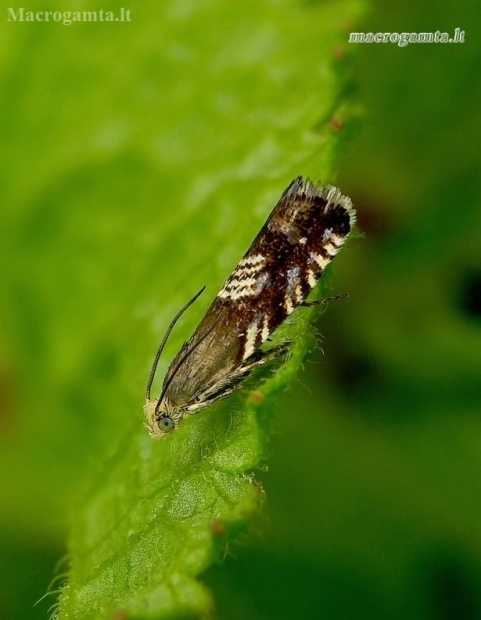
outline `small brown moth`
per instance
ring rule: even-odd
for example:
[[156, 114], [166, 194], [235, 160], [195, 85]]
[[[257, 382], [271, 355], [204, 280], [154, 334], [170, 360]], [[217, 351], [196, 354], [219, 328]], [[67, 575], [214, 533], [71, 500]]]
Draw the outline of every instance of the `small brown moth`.
[[175, 430], [182, 419], [231, 394], [254, 368], [280, 356], [287, 351], [287, 343], [261, 351], [261, 346], [281, 323], [300, 305], [311, 305], [305, 300], [329, 263], [339, 251], [348, 236], [355, 221], [355, 212], [350, 199], [333, 186], [322, 187], [298, 176], [286, 189], [260, 232], [215, 299], [189, 341], [185, 343], [172, 362], [164, 379], [161, 395], [158, 399], [151, 399], [150, 392], [160, 355], [167, 339], [180, 316], [200, 295], [203, 289], [178, 313], [171, 323], [157, 352], [147, 385], [145, 411], [148, 431], [152, 437], [161, 438]]

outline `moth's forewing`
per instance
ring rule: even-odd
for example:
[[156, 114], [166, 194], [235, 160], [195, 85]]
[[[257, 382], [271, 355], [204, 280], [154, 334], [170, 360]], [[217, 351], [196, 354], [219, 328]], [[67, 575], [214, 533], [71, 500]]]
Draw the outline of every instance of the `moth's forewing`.
[[304, 301], [328, 264], [339, 250], [350, 231], [354, 218], [351, 200], [332, 187], [321, 188], [299, 178], [292, 182], [283, 195], [249, 249], [225, 284], [191, 338], [172, 362], [164, 382], [164, 397], [176, 408], [184, 408], [210, 387], [227, 377], [248, 360], [292, 311]]
[[164, 381], [165, 397], [175, 406], [179, 407], [186, 406], [196, 394], [215, 383], [223, 376], [231, 372], [241, 361], [241, 337], [237, 323], [237, 318], [226, 303], [216, 298], [199, 325], [191, 338], [172, 361]]

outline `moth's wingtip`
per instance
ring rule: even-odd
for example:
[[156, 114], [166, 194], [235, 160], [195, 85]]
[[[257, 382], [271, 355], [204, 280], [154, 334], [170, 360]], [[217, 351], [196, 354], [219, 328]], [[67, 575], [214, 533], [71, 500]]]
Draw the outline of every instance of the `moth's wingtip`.
[[339, 204], [345, 208], [348, 213], [350, 222], [351, 229], [356, 222], [357, 218], [356, 211], [353, 204], [352, 200], [349, 196], [341, 194], [341, 198], [340, 199]]
[[301, 194], [314, 197], [319, 195], [322, 190], [322, 185], [321, 181], [314, 183], [309, 177], [303, 178], [301, 175], [292, 180], [282, 196], [291, 198], [292, 197]]
[[352, 199], [348, 196], [342, 193], [340, 189], [334, 186], [326, 185], [322, 190], [320, 195], [327, 203], [327, 208], [331, 205], [339, 205], [345, 209], [349, 216], [350, 225], [351, 229], [356, 221], [356, 211], [353, 205]]
[[296, 195], [303, 194], [308, 197], [322, 197], [328, 204], [336, 204], [341, 206], [348, 212], [351, 227], [356, 223], [356, 212], [352, 200], [349, 196], [342, 194], [341, 190], [334, 186], [330, 185], [323, 186], [321, 181], [314, 182], [308, 177], [304, 178], [298, 175], [290, 184], [284, 193], [283, 197], [290, 198]]
[[294, 179], [290, 183], [283, 193], [281, 198], [290, 198], [296, 195], [300, 192], [303, 185], [304, 185], [304, 181], [302, 176], [299, 176]]

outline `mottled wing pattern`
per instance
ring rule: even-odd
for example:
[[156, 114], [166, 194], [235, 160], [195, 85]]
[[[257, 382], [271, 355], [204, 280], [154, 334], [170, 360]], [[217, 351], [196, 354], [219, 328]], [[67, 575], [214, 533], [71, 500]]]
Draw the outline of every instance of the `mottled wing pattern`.
[[242, 342], [240, 349], [242, 361], [248, 359], [256, 350], [275, 330], [306, 298], [319, 279], [327, 265], [340, 250], [350, 231], [355, 219], [355, 213], [350, 199], [342, 195], [338, 189], [330, 186], [322, 188], [298, 177], [286, 190], [263, 228], [218, 295], [218, 300], [234, 313]]
[[328, 264], [340, 249], [350, 230], [354, 220], [354, 212], [349, 198], [344, 196], [334, 187], [321, 188], [299, 177], [287, 188], [262, 229], [219, 293], [189, 342], [184, 346], [172, 363], [164, 382], [165, 394], [176, 406], [186, 405], [201, 392], [215, 384], [241, 364], [247, 361], [294, 309], [304, 301]]

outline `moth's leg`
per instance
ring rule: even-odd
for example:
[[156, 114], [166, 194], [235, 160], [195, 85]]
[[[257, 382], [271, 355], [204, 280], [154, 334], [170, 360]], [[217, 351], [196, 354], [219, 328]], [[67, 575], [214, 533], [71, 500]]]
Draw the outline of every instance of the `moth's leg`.
[[257, 360], [249, 364], [245, 364], [240, 366], [235, 370], [207, 389], [198, 393], [193, 397], [190, 405], [186, 408], [189, 413], [196, 413], [202, 409], [216, 402], [225, 398], [235, 391], [239, 385], [248, 375], [254, 367], [264, 362]]
[[327, 304], [341, 299], [348, 298], [350, 294], [346, 293], [343, 293], [338, 295], [329, 297], [324, 299], [311, 301], [304, 301], [304, 302], [300, 304], [300, 306], [305, 307], [310, 307], [323, 304]]
[[194, 402], [187, 407], [186, 410], [189, 414], [196, 414], [203, 409], [225, 398], [235, 391], [237, 385], [233, 385], [229, 386], [224, 385], [219, 387], [217, 392], [207, 395], [201, 395], [199, 402]]
[[240, 366], [208, 389], [195, 395], [190, 405], [185, 408], [190, 413], [196, 413], [202, 409], [228, 396], [237, 389], [240, 383], [251, 373], [254, 368], [279, 358], [286, 354], [289, 350], [290, 341], [287, 341], [266, 351], [257, 351], [240, 365]]
[[[240, 365], [240, 366], [229, 374], [203, 394], [210, 398], [210, 393], [218, 394], [221, 391], [221, 396], [216, 396], [216, 400], [224, 397], [234, 391], [241, 382], [257, 367], [278, 359], [288, 353], [291, 341], [287, 341], [265, 351], [257, 351]], [[228, 389], [228, 394], [225, 393]]]
[[[258, 356], [258, 360], [253, 360], [249, 365], [253, 364], [255, 366], [269, 362], [283, 356], [289, 352], [289, 348], [293, 341], [286, 341], [282, 343], [264, 351], [257, 351]], [[249, 362], [249, 359], [243, 363]]]

